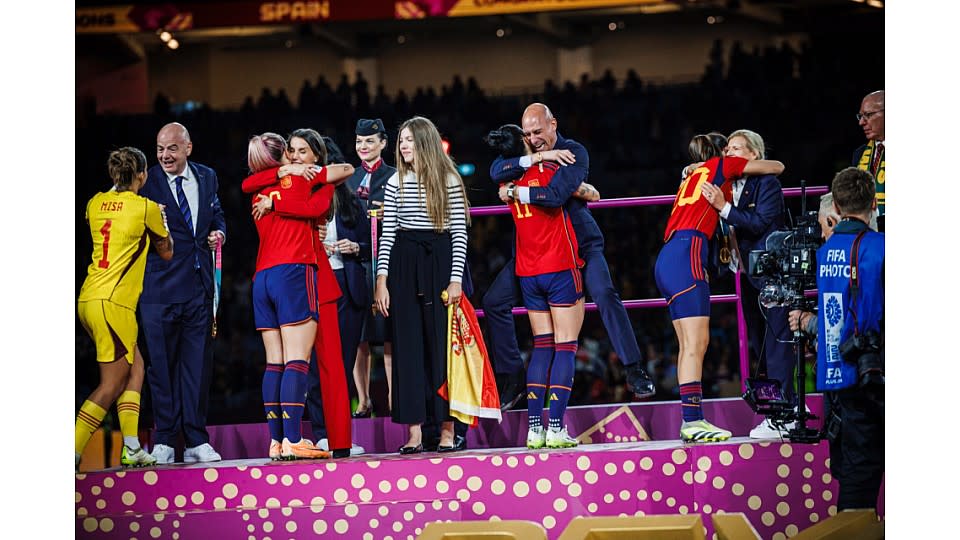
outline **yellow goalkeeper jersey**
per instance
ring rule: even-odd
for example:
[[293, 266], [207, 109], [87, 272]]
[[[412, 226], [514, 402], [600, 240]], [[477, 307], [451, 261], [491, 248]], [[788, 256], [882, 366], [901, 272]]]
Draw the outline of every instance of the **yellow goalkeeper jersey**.
[[109, 191], [92, 196], [86, 207], [86, 217], [93, 242], [92, 262], [88, 268], [87, 276], [81, 289], [78, 301], [107, 300], [134, 310], [142, 291], [147, 251], [149, 244], [148, 231], [161, 238], [168, 236], [158, 204], [131, 192]]

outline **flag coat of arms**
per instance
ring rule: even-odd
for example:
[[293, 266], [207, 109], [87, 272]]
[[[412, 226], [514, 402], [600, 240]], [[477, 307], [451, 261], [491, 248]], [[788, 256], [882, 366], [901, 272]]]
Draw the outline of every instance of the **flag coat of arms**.
[[447, 334], [447, 382], [439, 389], [438, 394], [449, 401], [450, 415], [474, 428], [480, 418], [491, 418], [501, 421], [500, 402], [494, 374], [474, 309], [466, 297], [462, 297], [458, 305], [448, 306]]

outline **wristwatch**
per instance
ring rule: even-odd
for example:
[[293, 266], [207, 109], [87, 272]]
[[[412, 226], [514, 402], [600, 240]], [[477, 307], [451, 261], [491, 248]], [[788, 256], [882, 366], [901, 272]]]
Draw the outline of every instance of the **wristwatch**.
[[511, 184], [508, 188], [507, 190], [507, 194], [508, 198], [513, 199], [515, 199], [515, 185]]

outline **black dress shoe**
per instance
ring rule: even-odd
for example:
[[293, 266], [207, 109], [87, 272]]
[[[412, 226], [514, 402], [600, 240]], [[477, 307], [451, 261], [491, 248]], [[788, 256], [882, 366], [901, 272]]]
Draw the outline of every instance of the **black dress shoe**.
[[416, 447], [404, 446], [399, 447], [399, 453], [402, 455], [415, 454], [423, 452], [423, 445], [419, 443]]
[[456, 435], [454, 439], [454, 444], [451, 446], [442, 445], [438, 445], [436, 451], [439, 453], [459, 451], [466, 449], [466, 440], [464, 436]]
[[519, 402], [523, 396], [523, 392], [525, 389], [525, 374], [522, 370], [517, 372], [509, 374], [497, 374], [496, 376], [500, 401], [500, 407], [501, 411], [506, 411], [513, 408]]
[[332, 457], [336, 459], [339, 458], [345, 458], [350, 457], [350, 448], [345, 449], [336, 449], [332, 450]]
[[633, 392], [636, 398], [640, 399], [649, 397], [655, 395], [656, 389], [654, 382], [639, 362], [626, 366], [626, 381], [629, 387]]
[[372, 414], [373, 406], [372, 401], [367, 403], [367, 406], [362, 410], [357, 410], [351, 414], [352, 418], [356, 419], [365, 418], [370, 418]]

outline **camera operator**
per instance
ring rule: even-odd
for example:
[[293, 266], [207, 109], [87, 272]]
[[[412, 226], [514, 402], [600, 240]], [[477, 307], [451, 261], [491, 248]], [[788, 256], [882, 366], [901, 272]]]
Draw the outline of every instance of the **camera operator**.
[[884, 234], [872, 231], [868, 223], [876, 206], [874, 180], [870, 173], [850, 167], [837, 174], [832, 184], [833, 204], [841, 219], [830, 231], [830, 222], [822, 201], [820, 216], [826, 242], [817, 252], [818, 306], [821, 316], [806, 312], [792, 311], [789, 318], [792, 329], [800, 328], [806, 333], [817, 336], [817, 388], [825, 392], [827, 409], [825, 430], [830, 441], [832, 472], [840, 484], [838, 509], [875, 508], [884, 471], [884, 381], [883, 374], [884, 262]]

